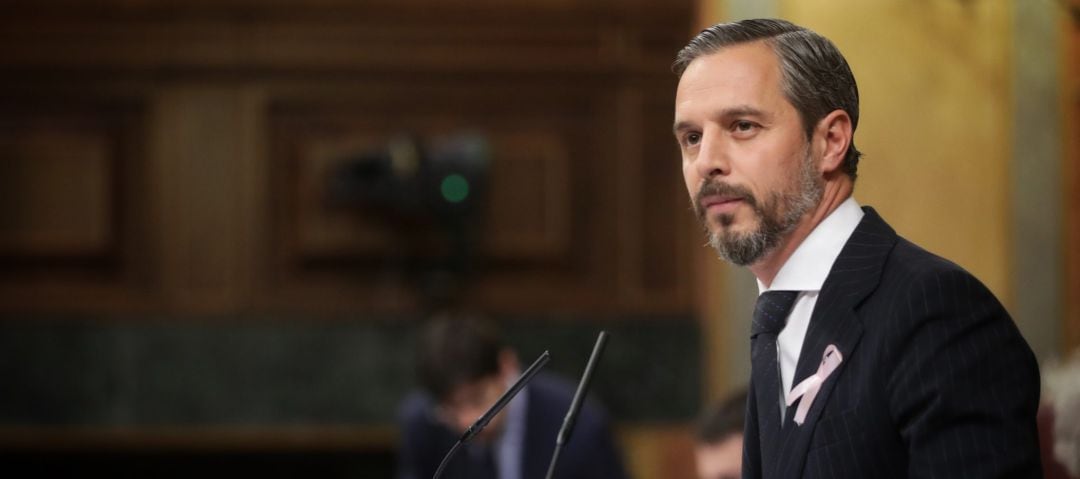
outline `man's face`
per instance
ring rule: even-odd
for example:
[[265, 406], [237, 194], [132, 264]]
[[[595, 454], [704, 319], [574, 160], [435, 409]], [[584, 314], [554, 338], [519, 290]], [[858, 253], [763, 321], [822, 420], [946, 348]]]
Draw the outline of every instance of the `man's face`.
[[[506, 388], [506, 383], [501, 375], [497, 374], [461, 385], [454, 389], [449, 396], [439, 403], [439, 418], [458, 433], [462, 433], [470, 426], [496, 402]], [[505, 410], [493, 418], [477, 438], [486, 441], [496, 437], [501, 430]]]
[[753, 264], [778, 244], [821, 199], [823, 182], [797, 111], [781, 92], [781, 69], [775, 53], [762, 41], [727, 47], [694, 60], [685, 71], [678, 86], [675, 111], [675, 132], [682, 154], [684, 178], [695, 210], [705, 229], [711, 245], [727, 260], [740, 265]]
[[743, 440], [742, 435], [734, 434], [717, 444], [699, 444], [695, 449], [696, 465], [699, 479], [737, 479], [741, 477], [741, 467]]

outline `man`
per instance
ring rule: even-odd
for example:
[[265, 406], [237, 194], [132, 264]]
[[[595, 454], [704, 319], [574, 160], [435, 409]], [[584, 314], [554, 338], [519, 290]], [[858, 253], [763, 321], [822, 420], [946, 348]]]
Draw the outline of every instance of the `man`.
[[[404, 479], [430, 479], [455, 442], [505, 391], [522, 374], [516, 354], [503, 342], [493, 323], [476, 318], [442, 317], [429, 324], [422, 333], [419, 346], [419, 374], [425, 391], [411, 395], [401, 408], [402, 444], [399, 459], [399, 478]], [[442, 477], [448, 479], [544, 479], [554, 450], [555, 441], [576, 389], [575, 385], [541, 372], [448, 464]], [[586, 401], [580, 412], [570, 439], [562, 448], [554, 478], [606, 478], [621, 479], [626, 477], [606, 417], [596, 405]]]
[[860, 154], [852, 143], [859, 116], [857, 86], [848, 64], [832, 43], [811, 31], [780, 20], [749, 20], [713, 26], [699, 34], [679, 53], [673, 69], [680, 77], [676, 98], [674, 131], [681, 149], [684, 176], [695, 209], [715, 250], [727, 261], [748, 267], [758, 279], [760, 294], [754, 314], [751, 339], [751, 379], [744, 446], [743, 477], [942, 477], [1040, 477], [1035, 416], [1039, 397], [1039, 379], [1036, 359], [1002, 306], [985, 287], [963, 269], [900, 238], [872, 208], [861, 208], [852, 196]]
[[741, 390], [718, 402], [703, 414], [698, 423], [695, 451], [696, 467], [699, 479], [736, 479], [741, 477], [741, 468], [743, 444], [744, 419], [747, 395], [745, 390]]

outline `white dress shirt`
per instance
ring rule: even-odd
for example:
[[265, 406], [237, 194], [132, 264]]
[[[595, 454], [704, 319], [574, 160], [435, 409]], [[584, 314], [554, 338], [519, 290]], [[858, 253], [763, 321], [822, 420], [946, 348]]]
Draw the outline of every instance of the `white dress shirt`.
[[771, 290], [800, 291], [784, 328], [777, 337], [779, 361], [784, 397], [790, 393], [795, 371], [809, 324], [819, 293], [837, 257], [865, 214], [853, 197], [849, 197], [832, 212], [807, 236], [781, 268], [768, 288], [758, 279], [759, 293]]
[[[522, 458], [524, 451], [526, 416], [528, 405], [528, 388], [526, 385], [519, 393], [506, 407], [502, 413], [506, 415], [503, 431], [494, 442], [496, 466], [500, 479], [521, 479], [522, 468]], [[512, 380], [506, 386], [512, 385]]]

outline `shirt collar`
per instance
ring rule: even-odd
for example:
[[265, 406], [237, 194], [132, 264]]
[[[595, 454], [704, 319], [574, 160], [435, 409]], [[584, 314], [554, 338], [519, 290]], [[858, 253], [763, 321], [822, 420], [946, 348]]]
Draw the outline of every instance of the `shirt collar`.
[[820, 291], [836, 259], [861, 220], [864, 213], [852, 196], [843, 202], [820, 223], [813, 230], [796, 249], [781, 268], [768, 288], [758, 279], [759, 293], [771, 290]]

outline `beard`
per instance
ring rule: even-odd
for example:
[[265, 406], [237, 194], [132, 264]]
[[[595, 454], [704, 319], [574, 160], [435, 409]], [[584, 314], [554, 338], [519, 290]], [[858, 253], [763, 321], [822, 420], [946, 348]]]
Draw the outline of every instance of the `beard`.
[[[779, 244], [786, 234], [792, 231], [803, 216], [820, 202], [824, 189], [823, 182], [816, 174], [812, 157], [808, 147], [797, 173], [789, 178], [787, 190], [771, 192], [766, 199], [758, 199], [746, 187], [719, 182], [706, 182], [695, 197], [694, 208], [707, 236], [709, 245], [725, 260], [740, 266], [753, 264]], [[715, 216], [719, 225], [714, 231], [709, 225], [709, 220], [702, 206], [702, 198], [717, 195], [741, 199], [750, 208], [757, 221], [757, 227], [747, 232], [735, 232], [730, 228], [735, 219], [733, 214], [725, 213]]]

